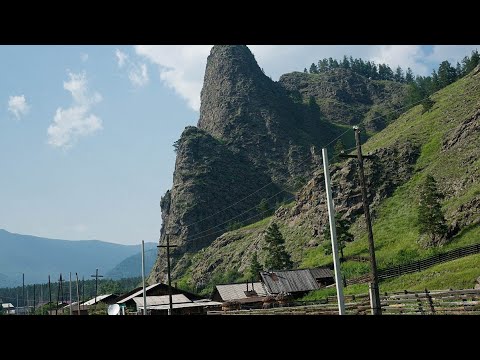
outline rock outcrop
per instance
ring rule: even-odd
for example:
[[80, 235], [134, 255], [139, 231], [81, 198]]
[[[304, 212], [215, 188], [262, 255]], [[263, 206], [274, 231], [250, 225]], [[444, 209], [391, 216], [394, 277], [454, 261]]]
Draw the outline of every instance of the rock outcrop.
[[[263, 73], [249, 49], [245, 46], [220, 45], [213, 47], [208, 57], [201, 97], [200, 115], [197, 127], [188, 127], [176, 143], [177, 156], [172, 188], [161, 199], [162, 216], [161, 243], [165, 243], [168, 235], [171, 244], [177, 245], [173, 252], [173, 265], [181, 267], [186, 262], [180, 258], [187, 253], [193, 253], [207, 246], [224, 232], [238, 224], [244, 225], [258, 220], [261, 215], [257, 207], [262, 199], [266, 199], [269, 206], [273, 207], [304, 185], [318, 167], [314, 154], [345, 130], [333, 120], [332, 110], [324, 109], [331, 118], [325, 116], [320, 105], [333, 96], [338, 104], [353, 101], [361, 102], [365, 113], [377, 105], [377, 97], [390, 98], [391, 94], [383, 88], [378, 90], [379, 85], [349, 73], [334, 72], [331, 76], [337, 79], [347, 76], [347, 85], [334, 93], [326, 91], [332, 78], [314, 79], [306, 91], [301, 81], [287, 80], [298, 75], [284, 77], [276, 83]], [[157, 260], [150, 281], [164, 279], [165, 267]], [[311, 95], [318, 101], [311, 101]], [[309, 74], [301, 74], [302, 79]]]

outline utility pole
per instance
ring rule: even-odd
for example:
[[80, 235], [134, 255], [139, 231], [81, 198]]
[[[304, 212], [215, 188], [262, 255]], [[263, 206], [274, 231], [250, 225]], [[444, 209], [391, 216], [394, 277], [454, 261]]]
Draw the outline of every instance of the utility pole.
[[357, 152], [357, 156], [342, 154], [339, 156], [344, 157], [354, 157], [358, 158], [359, 174], [365, 219], [368, 233], [368, 238], [370, 258], [371, 274], [371, 281], [369, 287], [371, 306], [373, 315], [382, 315], [378, 282], [378, 277], [375, 254], [373, 234], [369, 209], [363, 165], [363, 158], [372, 158], [372, 156], [364, 155], [362, 153], [360, 139], [360, 130], [358, 126], [354, 126]]
[[338, 252], [337, 237], [336, 231], [335, 214], [335, 209], [333, 203], [330, 179], [330, 174], [329, 169], [327, 149], [323, 147], [322, 153], [324, 169], [325, 185], [327, 200], [327, 204], [329, 216], [330, 233], [331, 235], [332, 249], [334, 265], [335, 280], [337, 291], [337, 298], [339, 311], [339, 315], [345, 315], [345, 309], [343, 289], [343, 282], [341, 274], [340, 263]]
[[36, 306], [35, 301], [36, 300], [35, 297], [36, 293], [35, 292], [35, 284], [33, 284], [33, 314], [35, 315]]
[[[60, 295], [62, 286], [63, 279], [62, 281], [62, 274], [60, 273], [59, 283], [58, 283], [57, 300], [55, 312], [55, 315], [58, 315], [58, 304], [60, 299]], [[63, 302], [63, 290], [62, 292], [62, 304]]]
[[79, 316], [80, 314], [80, 302], [79, 289], [78, 274], [76, 271], [76, 284], [77, 298], [78, 314]]
[[145, 261], [144, 256], [145, 258], [144, 247], [144, 240], [142, 240], [142, 258], [141, 256], [142, 264], [142, 273], [143, 291], [143, 296], [144, 310], [143, 315], [147, 315], [147, 309], [146, 294], [145, 275]]
[[25, 314], [25, 292], [24, 277], [24, 273], [22, 273], [22, 302], [23, 310], [23, 314]]
[[96, 273], [95, 275], [91, 275], [91, 277], [95, 277], [96, 281], [95, 292], [95, 301], [94, 303], [96, 307], [97, 297], [98, 283], [98, 279], [99, 277], [103, 277], [102, 275], [98, 275], [98, 268], [96, 269]]
[[86, 302], [85, 301], [85, 283], [84, 276], [82, 276], [82, 303]]
[[69, 315], [72, 315], [72, 286], [71, 271], [69, 274]]
[[167, 256], [167, 273], [168, 281], [169, 301], [169, 306], [168, 315], [172, 315], [173, 311], [172, 298], [171, 281], [170, 262], [170, 247], [175, 247], [178, 245], [170, 245], [169, 240], [169, 234], [167, 234], [166, 237], [167, 241], [167, 245], [159, 245], [156, 247], [165, 248], [166, 248]]
[[[48, 311], [52, 310], [51, 309], [52, 303], [51, 284], [50, 279], [50, 275], [48, 275], [48, 281], [49, 297], [49, 304]], [[50, 311], [48, 314], [50, 315]]]

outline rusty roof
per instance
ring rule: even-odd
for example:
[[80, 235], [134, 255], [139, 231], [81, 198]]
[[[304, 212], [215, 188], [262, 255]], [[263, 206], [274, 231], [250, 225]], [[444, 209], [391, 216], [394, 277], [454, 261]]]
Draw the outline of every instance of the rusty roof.
[[252, 283], [248, 283], [248, 293], [246, 293], [247, 289], [247, 283], [230, 284], [222, 285], [217, 285], [216, 288], [220, 296], [223, 301], [235, 300], [246, 299], [252, 297], [265, 296], [267, 295], [262, 283], [260, 282], [253, 283], [253, 288], [254, 292], [252, 292]]
[[303, 292], [315, 290], [321, 287], [316, 279], [328, 277], [333, 277], [333, 274], [330, 269], [320, 268], [313, 269], [304, 269], [280, 271], [259, 272], [266, 289], [270, 294]]

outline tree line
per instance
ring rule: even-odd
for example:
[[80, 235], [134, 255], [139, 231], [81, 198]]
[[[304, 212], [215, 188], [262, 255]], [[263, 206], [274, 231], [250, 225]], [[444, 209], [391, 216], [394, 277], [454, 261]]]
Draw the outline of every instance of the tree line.
[[[98, 279], [98, 295], [105, 294], [121, 294], [129, 291], [140, 285], [141, 281], [141, 277], [135, 277], [131, 278], [126, 278], [118, 280], [106, 279]], [[18, 294], [19, 307], [23, 305], [22, 292], [22, 286], [18, 286], [11, 288], [0, 288], [0, 298], [3, 302], [10, 303], [16, 306]], [[65, 301], [69, 300], [69, 284], [68, 279], [62, 283], [62, 287], [59, 292], [59, 282], [53, 281], [54, 277], [52, 276], [51, 286], [50, 284], [52, 302], [55, 303], [57, 299]], [[95, 279], [85, 279], [85, 281], [79, 280], [79, 287], [80, 299], [85, 301], [89, 300], [95, 296]], [[37, 304], [42, 298], [43, 302], [48, 302], [49, 298], [48, 283], [35, 284], [35, 299]], [[33, 285], [25, 285], [25, 305], [28, 298], [28, 305], [33, 306]], [[72, 278], [72, 301], [76, 301], [77, 297], [76, 286], [76, 280]]]
[[360, 58], [347, 57], [346, 54], [341, 61], [331, 58], [325, 58], [315, 63], [311, 64], [309, 70], [304, 69], [304, 73], [317, 74], [325, 73], [337, 68], [348, 69], [353, 72], [373, 80], [385, 80], [408, 84], [406, 103], [407, 106], [413, 106], [421, 102], [424, 107], [424, 111], [430, 109], [433, 103], [428, 97], [432, 94], [456, 81], [471, 72], [480, 62], [480, 53], [475, 49], [470, 56], [465, 56], [461, 62], [457, 62], [455, 66], [446, 60], [440, 63], [438, 69], [434, 69], [430, 76], [426, 76], [414, 75], [410, 67], [405, 71], [399, 65], [394, 72], [388, 64], [376, 64], [372, 61], [366, 61]]

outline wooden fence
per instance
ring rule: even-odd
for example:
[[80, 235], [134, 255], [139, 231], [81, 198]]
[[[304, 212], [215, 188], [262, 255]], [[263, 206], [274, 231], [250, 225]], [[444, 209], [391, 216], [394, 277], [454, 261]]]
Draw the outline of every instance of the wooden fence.
[[[379, 280], [383, 280], [399, 276], [405, 274], [417, 272], [421, 271], [438, 264], [450, 261], [474, 254], [480, 253], [480, 244], [475, 244], [445, 252], [437, 254], [425, 259], [396, 266], [391, 267], [383, 270], [378, 270], [378, 276]], [[358, 284], [368, 282], [370, 281], [370, 275], [368, 274], [359, 277], [346, 280], [346, 285]]]
[[[424, 292], [411, 292], [407, 291], [388, 294], [381, 296], [382, 313], [386, 315], [393, 315], [402, 314], [409, 315], [470, 314], [480, 315], [480, 289], [448, 290], [440, 290], [430, 291], [426, 289]], [[208, 311], [208, 315], [338, 315], [337, 298], [333, 296], [328, 298], [322, 303], [307, 305], [303, 305], [298, 302], [294, 306], [284, 307], [278, 307], [267, 309], [258, 309], [223, 311]], [[345, 308], [348, 315], [370, 315], [370, 303], [368, 293], [356, 296], [353, 295], [345, 296]]]

